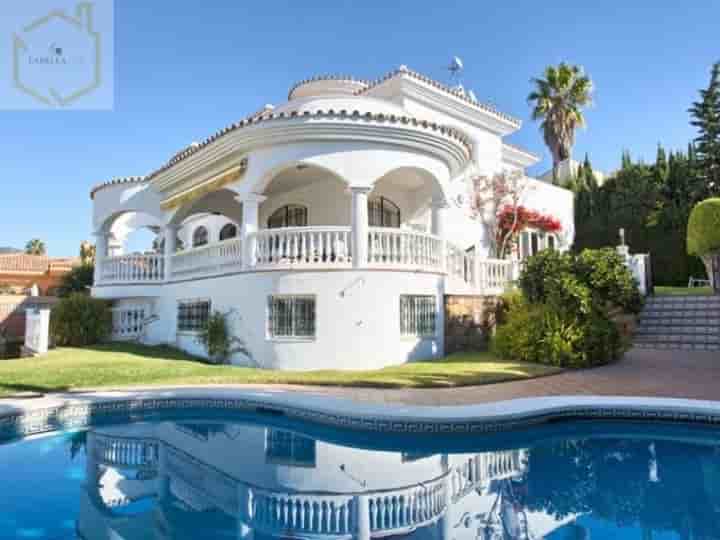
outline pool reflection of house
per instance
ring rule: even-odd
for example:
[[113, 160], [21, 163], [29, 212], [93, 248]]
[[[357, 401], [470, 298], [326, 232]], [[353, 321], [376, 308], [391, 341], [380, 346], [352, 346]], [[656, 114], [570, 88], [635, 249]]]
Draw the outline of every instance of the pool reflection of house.
[[243, 424], [167, 423], [96, 429], [87, 436], [87, 480], [77, 526], [79, 536], [86, 539], [185, 538], [229, 537], [258, 540], [269, 538], [324, 539], [379, 538], [400, 535], [441, 539], [468, 540], [498, 538], [534, 538], [562, 524], [547, 516], [526, 514], [516, 499], [526, 471], [526, 450], [513, 450], [467, 454], [430, 454], [365, 450], [320, 441], [286, 430]]

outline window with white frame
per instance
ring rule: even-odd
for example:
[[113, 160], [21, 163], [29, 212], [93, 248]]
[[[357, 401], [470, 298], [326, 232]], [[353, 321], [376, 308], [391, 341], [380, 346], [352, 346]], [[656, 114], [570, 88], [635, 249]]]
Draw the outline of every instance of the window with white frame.
[[400, 295], [400, 323], [401, 335], [407, 337], [434, 337], [436, 334], [436, 314], [437, 310], [436, 297], [432, 295]]
[[519, 251], [520, 259], [523, 260], [536, 254], [543, 249], [548, 249], [555, 250], [558, 246], [558, 242], [555, 234], [536, 230], [527, 230], [520, 233], [519, 242]]
[[188, 300], [178, 302], [177, 329], [180, 332], [199, 332], [204, 328], [209, 318], [212, 303], [208, 300]]
[[272, 338], [314, 338], [316, 322], [315, 296], [283, 296], [273, 295], [268, 298], [268, 336]]

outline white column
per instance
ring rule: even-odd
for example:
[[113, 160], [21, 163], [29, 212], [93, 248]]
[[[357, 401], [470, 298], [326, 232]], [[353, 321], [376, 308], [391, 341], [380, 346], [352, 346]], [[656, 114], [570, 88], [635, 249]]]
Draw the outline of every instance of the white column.
[[440, 254], [441, 268], [443, 272], [447, 270], [447, 255], [446, 242], [447, 244], [445, 226], [448, 204], [443, 200], [441, 201], [433, 201], [431, 207], [431, 233], [441, 239], [441, 250]]
[[255, 266], [256, 240], [254, 233], [258, 232], [259, 228], [259, 205], [268, 198], [265, 196], [253, 193], [238, 196], [237, 200], [242, 203], [242, 214], [241, 231], [243, 246], [243, 252], [242, 269], [248, 269]]
[[168, 282], [171, 280], [172, 272], [172, 258], [176, 251], [177, 243], [177, 235], [178, 227], [173, 224], [167, 224], [164, 229], [164, 261], [165, 281]]
[[367, 266], [368, 258], [368, 194], [372, 188], [365, 186], [355, 186], [351, 188], [352, 200], [351, 215], [352, 263], [353, 268], [363, 268]]
[[369, 499], [367, 495], [357, 495], [354, 497], [356, 516], [356, 522], [355, 540], [369, 540], [371, 532]]
[[107, 256], [108, 246], [108, 235], [103, 231], [99, 231], [94, 234], [96, 238], [95, 264], [94, 269], [94, 285], [96, 286], [101, 283], [102, 267]]

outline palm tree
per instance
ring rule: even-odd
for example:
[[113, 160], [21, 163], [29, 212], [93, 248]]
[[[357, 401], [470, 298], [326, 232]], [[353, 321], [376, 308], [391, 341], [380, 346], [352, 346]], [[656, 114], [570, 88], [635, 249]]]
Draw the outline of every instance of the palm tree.
[[572, 65], [563, 62], [556, 66], [545, 67], [544, 78], [530, 79], [535, 88], [528, 96], [527, 100], [533, 107], [532, 116], [533, 120], [542, 120], [540, 127], [543, 134], [544, 141], [551, 151], [553, 159], [553, 178], [557, 179], [557, 171], [559, 163], [571, 157], [571, 152], [575, 139], [575, 130], [585, 125], [585, 120], [582, 109], [592, 103], [593, 83], [580, 66]]
[[41, 240], [36, 238], [27, 242], [25, 249], [25, 253], [31, 255], [46, 255], [46, 250], [45, 243]]

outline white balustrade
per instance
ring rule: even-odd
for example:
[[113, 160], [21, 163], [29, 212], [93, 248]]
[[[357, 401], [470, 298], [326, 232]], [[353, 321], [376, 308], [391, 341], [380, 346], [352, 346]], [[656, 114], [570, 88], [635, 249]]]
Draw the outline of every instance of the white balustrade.
[[477, 287], [486, 294], [495, 294], [502, 293], [510, 284], [513, 280], [513, 268], [516, 263], [510, 260], [490, 259], [482, 259], [478, 261], [477, 278]]
[[351, 261], [350, 227], [293, 227], [292, 228], [266, 229], [253, 233], [256, 240], [256, 245], [253, 264], [257, 267], [288, 266], [319, 266], [326, 267], [349, 266]]
[[301, 494], [280, 493], [250, 488], [250, 523], [253, 528], [272, 534], [281, 534], [291, 531], [296, 534], [321, 535], [352, 535], [353, 511], [353, 495]]
[[160, 254], [131, 254], [126, 255], [107, 257], [102, 260], [100, 278], [102, 284], [125, 283], [149, 283], [162, 282], [164, 279], [164, 257]]
[[149, 314], [149, 307], [145, 304], [131, 304], [111, 308], [112, 318], [112, 327], [111, 340], [122, 340], [135, 339], [143, 335], [145, 322]]
[[368, 263], [372, 266], [389, 266], [422, 268], [432, 270], [440, 270], [442, 262], [442, 240], [435, 236], [415, 231], [392, 228], [377, 228], [370, 228], [368, 247]]
[[513, 477], [523, 473], [526, 468], [527, 455], [525, 450], [502, 450], [504, 451], [485, 452], [474, 455], [463, 463], [453, 468], [450, 474], [449, 483], [453, 501], [456, 501], [475, 489], [487, 486], [491, 481]]
[[159, 451], [158, 441], [150, 439], [109, 436], [94, 433], [94, 442], [93, 447], [96, 459], [103, 465], [137, 467], [157, 467]]
[[446, 509], [446, 492], [447, 486], [446, 479], [442, 477], [427, 483], [399, 490], [395, 490], [383, 493], [372, 493], [368, 495], [369, 499], [370, 525], [373, 536], [384, 536], [396, 534], [419, 527], [423, 526], [439, 518]]
[[171, 271], [173, 278], [199, 277], [205, 277], [219, 274], [233, 270], [240, 270], [242, 263], [242, 240], [238, 237], [178, 252], [172, 256]]

